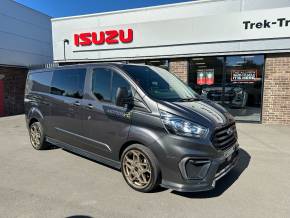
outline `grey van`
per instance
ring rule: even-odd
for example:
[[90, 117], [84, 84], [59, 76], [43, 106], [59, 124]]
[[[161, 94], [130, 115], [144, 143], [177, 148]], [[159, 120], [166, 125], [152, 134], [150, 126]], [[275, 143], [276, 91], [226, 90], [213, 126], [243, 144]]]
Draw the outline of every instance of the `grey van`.
[[37, 150], [46, 149], [53, 145], [60, 147], [120, 170], [127, 184], [134, 189], [141, 192], [150, 192], [160, 185], [164, 187], [183, 192], [192, 192], [209, 190], [215, 187], [216, 181], [225, 175], [236, 165], [239, 154], [239, 148], [234, 118], [221, 106], [197, 94], [174, 75], [164, 69], [151, 66], [116, 63], [73, 65], [32, 71], [28, 73], [25, 96], [25, 110], [26, 120], [32, 146]]

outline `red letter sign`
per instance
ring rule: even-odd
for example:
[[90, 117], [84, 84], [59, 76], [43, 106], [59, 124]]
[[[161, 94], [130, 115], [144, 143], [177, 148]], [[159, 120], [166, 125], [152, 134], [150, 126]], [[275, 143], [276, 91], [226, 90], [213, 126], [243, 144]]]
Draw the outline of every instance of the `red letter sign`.
[[133, 29], [128, 28], [127, 32], [121, 29], [122, 30], [111, 30], [96, 32], [87, 32], [78, 34], [74, 34], [74, 45], [79, 47], [80, 46], [89, 46], [93, 44], [96, 45], [108, 44], [108, 45], [112, 44], [125, 43], [131, 43], [133, 40]]

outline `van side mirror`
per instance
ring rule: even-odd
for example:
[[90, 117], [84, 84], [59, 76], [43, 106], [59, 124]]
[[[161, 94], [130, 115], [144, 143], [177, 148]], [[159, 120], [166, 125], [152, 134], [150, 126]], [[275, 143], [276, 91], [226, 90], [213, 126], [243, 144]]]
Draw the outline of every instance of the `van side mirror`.
[[132, 99], [130, 98], [129, 97], [128, 89], [125, 87], [119, 87], [116, 92], [116, 105], [122, 107], [123, 107], [127, 104], [131, 103]]

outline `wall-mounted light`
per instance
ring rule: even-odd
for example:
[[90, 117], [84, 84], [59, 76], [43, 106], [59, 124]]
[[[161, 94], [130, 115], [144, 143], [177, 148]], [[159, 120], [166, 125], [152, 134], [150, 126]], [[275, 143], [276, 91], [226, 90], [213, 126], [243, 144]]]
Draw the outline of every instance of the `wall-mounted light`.
[[64, 39], [63, 41], [64, 55], [64, 61], [66, 61], [66, 45], [69, 45], [69, 40], [68, 39]]

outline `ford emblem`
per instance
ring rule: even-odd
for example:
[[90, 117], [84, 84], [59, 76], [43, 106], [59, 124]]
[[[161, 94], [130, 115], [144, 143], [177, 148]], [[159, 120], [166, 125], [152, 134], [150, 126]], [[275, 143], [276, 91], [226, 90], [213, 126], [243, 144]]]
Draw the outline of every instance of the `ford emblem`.
[[230, 127], [227, 131], [227, 132], [228, 135], [232, 135], [233, 133], [233, 129], [231, 128]]

